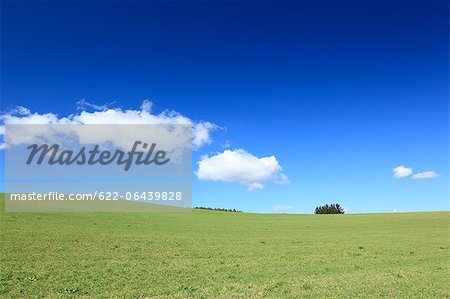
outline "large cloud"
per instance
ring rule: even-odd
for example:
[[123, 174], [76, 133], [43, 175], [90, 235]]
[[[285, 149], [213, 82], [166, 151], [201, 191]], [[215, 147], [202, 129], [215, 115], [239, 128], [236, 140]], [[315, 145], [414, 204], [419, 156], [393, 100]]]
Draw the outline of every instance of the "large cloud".
[[[175, 124], [190, 125], [192, 128], [192, 143], [194, 148], [198, 148], [211, 142], [211, 133], [217, 126], [213, 123], [201, 121], [197, 122], [175, 111], [164, 111], [158, 114], [153, 114], [151, 110], [153, 104], [145, 99], [140, 108], [135, 110], [131, 109], [125, 110], [118, 108], [108, 108], [108, 106], [100, 106], [94, 105], [83, 100], [79, 102], [79, 112], [65, 117], [60, 117], [53, 113], [47, 113], [43, 114], [37, 113], [32, 113], [29, 109], [19, 106], [8, 113], [0, 115], [0, 122], [3, 124], [144, 124], [167, 125], [177, 125]], [[4, 126], [0, 126], [0, 135], [4, 135]], [[92, 108], [98, 111], [89, 112], [85, 109]], [[113, 134], [118, 136], [121, 134]]]
[[237, 182], [246, 185], [249, 191], [265, 188], [263, 183], [271, 180], [278, 184], [284, 184], [289, 183], [287, 176], [282, 173], [282, 168], [279, 164], [275, 156], [265, 157], [259, 158], [241, 149], [236, 150], [227, 150], [214, 156], [203, 156], [198, 163], [198, 169], [196, 173], [197, 177], [201, 180], [206, 180], [230, 182]]

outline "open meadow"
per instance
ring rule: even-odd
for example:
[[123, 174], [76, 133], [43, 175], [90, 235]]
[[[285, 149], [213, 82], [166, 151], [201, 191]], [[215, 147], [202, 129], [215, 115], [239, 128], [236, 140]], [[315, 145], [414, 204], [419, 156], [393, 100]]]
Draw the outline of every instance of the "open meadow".
[[200, 210], [184, 213], [4, 213], [4, 200], [1, 200], [0, 225], [0, 297], [9, 298], [59, 297], [132, 298], [292, 298], [307, 297], [362, 298], [449, 298], [449, 228], [450, 212], [337, 215], [288, 215], [235, 213]]

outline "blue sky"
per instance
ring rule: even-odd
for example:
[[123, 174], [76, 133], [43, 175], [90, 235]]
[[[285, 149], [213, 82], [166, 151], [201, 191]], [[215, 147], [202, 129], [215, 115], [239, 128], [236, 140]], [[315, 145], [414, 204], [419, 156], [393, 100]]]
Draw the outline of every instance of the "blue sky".
[[[211, 122], [221, 127], [210, 134], [212, 142], [194, 153], [195, 162], [203, 155], [213, 156], [224, 151], [227, 142], [230, 150], [241, 149], [257, 157], [275, 156], [291, 184], [278, 185], [268, 180], [262, 190], [248, 191], [245, 185], [237, 183], [202, 181], [193, 176], [194, 205], [234, 208], [255, 212], [288, 211], [307, 214], [320, 204], [339, 202], [352, 212], [448, 210], [449, 125], [448, 120], [448, 1], [422, 1], [168, 1], [93, 1], [73, 2], [2, 1], [1, 22], [1, 89], [2, 111], [6, 113], [18, 105], [39, 113], [52, 113], [62, 116], [77, 113], [77, 101], [83, 99], [99, 105], [114, 102], [111, 106], [124, 109], [138, 109], [144, 99], [151, 99], [155, 113], [168, 109], [177, 111], [193, 120]], [[431, 179], [393, 178], [393, 168], [400, 165], [413, 168], [414, 173], [433, 170], [441, 176]]]

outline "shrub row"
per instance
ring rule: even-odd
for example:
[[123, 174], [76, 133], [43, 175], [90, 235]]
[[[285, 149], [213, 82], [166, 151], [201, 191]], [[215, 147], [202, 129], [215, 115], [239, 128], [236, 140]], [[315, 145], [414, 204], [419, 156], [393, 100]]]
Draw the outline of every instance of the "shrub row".
[[242, 212], [242, 211], [234, 209], [217, 208], [205, 207], [202, 206], [198, 207], [194, 207], [194, 209], [198, 209], [211, 210], [217, 211], [232, 212]]

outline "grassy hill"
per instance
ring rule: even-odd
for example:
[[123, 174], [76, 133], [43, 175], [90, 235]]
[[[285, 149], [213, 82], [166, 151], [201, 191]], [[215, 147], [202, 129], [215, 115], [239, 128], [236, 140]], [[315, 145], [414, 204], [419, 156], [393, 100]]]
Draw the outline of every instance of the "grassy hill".
[[4, 201], [0, 199], [0, 297], [68, 297], [72, 296], [140, 298], [199, 298], [300, 297], [373, 298], [384, 297], [409, 298], [414, 297], [449, 298], [449, 236], [450, 212], [347, 215], [281, 215], [236, 213], [196, 210], [186, 213], [4, 213]]

